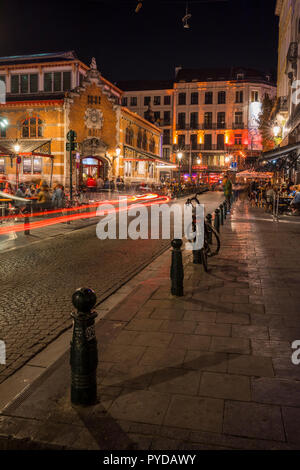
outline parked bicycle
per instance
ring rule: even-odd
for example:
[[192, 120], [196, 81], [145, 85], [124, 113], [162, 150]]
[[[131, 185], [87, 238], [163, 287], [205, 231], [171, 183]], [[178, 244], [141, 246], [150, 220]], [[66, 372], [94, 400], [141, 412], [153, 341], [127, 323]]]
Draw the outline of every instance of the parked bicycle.
[[[201, 261], [206, 272], [208, 271], [208, 257], [212, 257], [217, 255], [219, 253], [221, 244], [219, 234], [211, 224], [210, 225], [206, 219], [204, 221], [204, 243], [202, 248], [200, 252]], [[196, 219], [196, 206], [201, 204], [197, 196], [202, 193], [197, 193], [194, 197], [187, 200], [185, 204], [188, 205], [192, 205], [193, 208], [192, 213], [192, 233], [196, 233], [192, 240], [195, 240], [197, 228], [197, 223], [200, 223]]]

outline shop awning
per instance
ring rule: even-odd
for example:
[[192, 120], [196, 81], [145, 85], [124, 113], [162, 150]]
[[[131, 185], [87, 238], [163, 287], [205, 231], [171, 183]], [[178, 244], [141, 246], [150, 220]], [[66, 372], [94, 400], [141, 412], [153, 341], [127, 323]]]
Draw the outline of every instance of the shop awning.
[[263, 153], [261, 158], [259, 159], [259, 163], [269, 167], [275, 164], [274, 168], [271, 169], [274, 171], [279, 171], [283, 169], [289, 169], [296, 166], [300, 155], [300, 142], [296, 142], [298, 143], [288, 145], [283, 147], [279, 147], [270, 151]]
[[270, 151], [266, 152], [263, 153], [261, 158], [259, 160], [260, 162], [265, 161], [275, 160], [279, 158], [287, 157], [288, 156], [292, 153], [296, 151], [300, 151], [300, 142], [297, 143], [288, 145], [283, 147], [279, 147]]
[[[29, 155], [27, 156], [34, 155], [44, 157], [48, 157], [53, 158], [53, 155], [51, 155], [51, 146], [50, 148], [51, 140], [37, 140], [21, 139], [17, 141], [17, 143], [15, 139], [1, 139], [0, 144], [0, 156], [24, 155]], [[14, 148], [16, 143], [20, 146], [20, 149], [17, 153]]]

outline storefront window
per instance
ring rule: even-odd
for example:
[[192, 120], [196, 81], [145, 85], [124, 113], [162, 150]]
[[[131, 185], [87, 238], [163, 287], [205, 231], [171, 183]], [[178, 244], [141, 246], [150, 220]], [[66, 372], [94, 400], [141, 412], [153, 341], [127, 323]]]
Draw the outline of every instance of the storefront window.
[[124, 167], [125, 173], [125, 177], [130, 177], [132, 173], [132, 162], [130, 161], [125, 161], [125, 169]]
[[32, 161], [31, 157], [23, 157], [23, 174], [31, 174], [32, 172]]
[[42, 157], [35, 157], [33, 160], [33, 173], [36, 174], [41, 174], [42, 172]]
[[143, 175], [145, 174], [145, 162], [138, 162], [138, 166], [137, 168], [138, 174]]

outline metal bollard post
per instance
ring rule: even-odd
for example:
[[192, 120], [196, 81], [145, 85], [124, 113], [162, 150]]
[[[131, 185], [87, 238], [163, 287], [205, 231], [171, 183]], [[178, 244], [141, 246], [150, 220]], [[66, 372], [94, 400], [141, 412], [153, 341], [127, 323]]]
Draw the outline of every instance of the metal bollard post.
[[223, 204], [220, 204], [219, 208], [220, 210], [220, 224], [223, 225], [224, 225], [223, 209]]
[[[206, 217], [206, 219], [209, 225], [211, 226], [212, 224], [212, 215], [210, 214], [209, 213]], [[208, 229], [208, 243], [211, 244], [212, 242], [212, 233], [210, 229]]]
[[214, 224], [214, 228], [219, 232], [220, 232], [220, 220], [219, 216], [220, 210], [218, 209], [215, 210]]
[[224, 223], [227, 217], [227, 206], [226, 199], [223, 203], [223, 211]]
[[75, 405], [92, 405], [96, 403], [97, 399], [97, 382], [96, 375], [98, 360], [97, 342], [95, 334], [95, 320], [97, 314], [91, 311], [95, 305], [97, 298], [95, 293], [92, 289], [86, 288], [81, 288], [76, 290], [72, 296], [72, 302], [77, 311], [71, 314], [73, 321], [73, 334], [71, 342], [70, 360], [71, 370], [71, 402]]
[[171, 294], [177, 296], [183, 296], [183, 285], [184, 273], [182, 259], [182, 251], [181, 253], [182, 239], [173, 239], [171, 243], [172, 249], [173, 247], [172, 254], [172, 259], [170, 272], [171, 282]]
[[30, 235], [30, 231], [29, 218], [27, 205], [25, 210], [24, 227], [24, 234], [26, 235]]

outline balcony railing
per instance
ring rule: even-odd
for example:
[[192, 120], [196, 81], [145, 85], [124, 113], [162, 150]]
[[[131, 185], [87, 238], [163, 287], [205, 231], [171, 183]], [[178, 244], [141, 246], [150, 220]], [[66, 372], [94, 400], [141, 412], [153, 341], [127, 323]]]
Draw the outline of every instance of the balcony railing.
[[234, 122], [232, 126], [233, 129], [244, 129], [244, 123], [242, 122]]
[[190, 146], [189, 144], [185, 145], [181, 145], [175, 144], [173, 146], [173, 152], [181, 151], [185, 152], [189, 152], [214, 151], [232, 152], [242, 150], [247, 150], [249, 146], [245, 145], [239, 145], [229, 146], [224, 143], [224, 145], [218, 144], [213, 144], [209, 145], [208, 143], [206, 144], [195, 144]]

